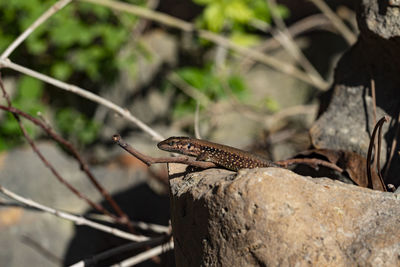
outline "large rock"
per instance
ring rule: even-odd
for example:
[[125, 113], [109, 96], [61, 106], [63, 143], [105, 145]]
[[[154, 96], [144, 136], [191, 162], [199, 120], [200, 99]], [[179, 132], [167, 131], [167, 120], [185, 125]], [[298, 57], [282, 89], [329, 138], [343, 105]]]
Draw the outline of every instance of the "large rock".
[[177, 266], [307, 266], [400, 266], [400, 196], [396, 194], [379, 192], [323, 178], [315, 179], [300, 176], [286, 169], [268, 168], [264, 169], [242, 170], [237, 174], [229, 171], [213, 169], [201, 172], [188, 174], [183, 178], [179, 176], [171, 179], [172, 224], [175, 243], [175, 251]]

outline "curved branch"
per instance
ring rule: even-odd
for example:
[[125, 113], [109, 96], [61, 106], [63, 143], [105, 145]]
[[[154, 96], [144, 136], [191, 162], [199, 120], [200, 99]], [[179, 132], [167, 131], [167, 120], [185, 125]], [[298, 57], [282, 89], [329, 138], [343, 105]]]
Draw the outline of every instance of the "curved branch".
[[315, 81], [309, 77], [306, 73], [295, 67], [294, 65], [286, 63], [279, 59], [275, 58], [256, 50], [242, 46], [236, 44], [230, 40], [222, 36], [209, 31], [196, 29], [194, 24], [181, 20], [165, 14], [130, 4], [126, 3], [109, 0], [80, 0], [82, 1], [104, 6], [123, 12], [131, 13], [131, 14], [149, 19], [171, 27], [177, 28], [184, 31], [197, 33], [199, 37], [203, 38], [222, 46], [233, 50], [243, 56], [250, 57], [254, 60], [267, 65], [274, 69], [291, 76], [303, 81], [316, 87], [321, 90], [325, 90], [328, 88], [328, 84], [323, 81]]
[[133, 122], [135, 124], [145, 132], [152, 136], [155, 140], [159, 141], [164, 140], [163, 136], [158, 133], [146, 124], [131, 114], [128, 110], [121, 107], [108, 100], [97, 95], [80, 87], [63, 82], [51, 77], [35, 71], [12, 62], [8, 59], [0, 59], [0, 68], [5, 67], [15, 70], [53, 85], [66, 91], [74, 93], [92, 101], [102, 105], [114, 111], [129, 121]]
[[54, 14], [61, 9], [71, 2], [73, 0], [60, 0], [54, 4], [44, 13], [32, 24], [16, 39], [15, 39], [1, 55], [0, 57], [1, 59], [5, 59], [9, 57], [9, 56], [24, 40], [38, 27]]

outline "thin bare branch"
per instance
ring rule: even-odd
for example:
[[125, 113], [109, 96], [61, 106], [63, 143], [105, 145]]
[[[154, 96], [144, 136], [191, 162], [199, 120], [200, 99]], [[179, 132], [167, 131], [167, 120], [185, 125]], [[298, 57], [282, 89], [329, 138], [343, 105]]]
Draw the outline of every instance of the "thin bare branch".
[[183, 31], [194, 32], [198, 34], [198, 36], [222, 46], [233, 50], [241, 55], [250, 57], [256, 61], [267, 65], [279, 71], [303, 81], [312, 85], [321, 90], [325, 90], [328, 88], [328, 84], [324, 83], [317, 83], [308, 77], [308, 75], [293, 65], [287, 63], [263, 53], [255, 50], [254, 49], [241, 46], [234, 43], [230, 40], [220, 35], [204, 30], [196, 30], [195, 25], [182, 20], [180, 20], [162, 13], [126, 3], [108, 0], [80, 0], [82, 1], [104, 6], [123, 12], [129, 13], [155, 21], [171, 27], [177, 28]]
[[166, 239], [166, 238], [167, 237], [163, 236], [161, 237], [157, 237], [146, 241], [134, 243], [130, 243], [119, 246], [103, 252], [93, 256], [89, 258], [78, 262], [72, 265], [69, 266], [71, 267], [77, 267], [94, 266], [98, 265], [99, 261], [105, 260], [119, 254], [130, 251], [140, 248], [148, 246], [151, 246], [159, 243]]
[[[310, 78], [316, 83], [327, 83], [316, 70], [306, 57], [298, 46], [293, 39], [288, 29], [283, 20], [280, 16], [276, 15], [275, 12], [271, 12], [272, 17], [278, 29], [279, 30], [273, 30], [272, 33], [282, 45], [294, 58], [304, 69], [307, 73]], [[277, 9], [276, 0], [267, 0], [267, 1], [271, 8], [273, 10]]]
[[309, 78], [308, 75], [296, 67], [292, 64], [289, 64], [281, 60], [263, 53], [254, 49], [249, 48], [239, 45], [224, 37], [204, 30], [199, 30], [198, 32], [200, 37], [231, 49], [243, 56], [247, 56], [276, 70], [298, 79], [302, 81], [312, 85], [321, 90], [328, 90], [328, 84], [323, 82], [317, 83]]
[[149, 237], [139, 235], [135, 235], [122, 231], [118, 229], [103, 225], [89, 220], [81, 216], [77, 216], [66, 212], [60, 211], [38, 203], [30, 199], [25, 198], [12, 192], [0, 185], [0, 192], [14, 200], [15, 200], [26, 205], [51, 214], [56, 216], [73, 222], [78, 225], [85, 225], [92, 228], [108, 233], [121, 238], [133, 241], [138, 242], [149, 240]]
[[197, 139], [201, 139], [200, 128], [199, 121], [200, 105], [198, 101], [196, 101], [196, 107], [194, 119], [194, 130], [195, 136]]
[[342, 35], [345, 39], [350, 45], [355, 43], [357, 39], [356, 35], [346, 26], [343, 22], [329, 7], [324, 1], [320, 0], [309, 0], [312, 2], [321, 10], [321, 12], [325, 14], [332, 22], [332, 23]]
[[[91, 182], [95, 187], [103, 196], [110, 204], [117, 213], [121, 218], [116, 217], [106, 210], [101, 206], [93, 202], [81, 193], [77, 189], [67, 182], [43, 156], [34, 143], [29, 137], [25, 136], [35, 152], [36, 152], [45, 165], [45, 166], [49, 168], [58, 180], [63, 184], [76, 195], [80, 198], [84, 200], [91, 206], [97, 210], [112, 217], [117, 222], [130, 225], [130, 221], [128, 217], [122, 210], [119, 206], [111, 196], [105, 189], [97, 180], [90, 170], [89, 166], [87, 164], [72, 144], [57, 134], [47, 125], [41, 121], [22, 111], [13, 107], [7, 107], [0, 105], [0, 109], [10, 112], [17, 116], [21, 116], [27, 119], [36, 125], [40, 127], [52, 138], [56, 141], [63, 145], [67, 149], [68, 149], [80, 164], [80, 168], [87, 176]], [[0, 81], [0, 87], [2, 84], [0, 79]], [[23, 132], [25, 131], [21, 129]]]
[[61, 9], [71, 2], [73, 0], [60, 0], [53, 5], [45, 12], [34, 22], [16, 39], [10, 45], [2, 54], [0, 57], [1, 59], [5, 59], [9, 57], [10, 55], [24, 40], [38, 27], [54, 14]]
[[376, 99], [376, 94], [375, 85], [375, 81], [372, 77], [370, 81], [371, 85], [371, 93], [373, 108], [373, 125], [376, 125], [377, 121], [377, 116]]
[[347, 23], [352, 32], [357, 33], [357, 28], [358, 30], [356, 15], [354, 10], [353, 10], [349, 7], [343, 5], [339, 5], [336, 11], [337, 16], [343, 21]]
[[37, 147], [33, 140], [30, 137], [20, 119], [19, 115], [29, 118], [33, 118], [31, 120], [43, 125], [44, 124], [40, 121], [31, 117], [31, 116], [16, 109], [11, 106], [11, 101], [4, 87], [1, 77], [0, 78], [0, 88], [2, 92], [8, 103], [8, 107], [0, 105], [0, 109], [2, 109], [11, 112], [16, 120], [25, 138], [28, 142], [34, 151], [38, 156], [45, 166], [50, 169], [54, 176], [72, 192], [77, 196], [85, 201], [91, 206], [95, 209], [101, 212], [110, 216], [118, 221], [118, 218], [112, 214], [104, 208], [96, 203], [92, 201], [80, 192], [73, 186], [64, 179], [53, 166], [44, 156]]
[[[377, 123], [377, 116], [376, 101], [375, 82], [375, 81], [372, 77], [372, 72], [370, 67], [369, 70], [371, 78], [370, 82], [371, 84], [371, 88], [370, 86], [372, 100], [373, 114], [373, 125], [375, 126]], [[378, 153], [375, 153], [374, 154], [374, 162], [378, 162], [379, 165], [378, 156], [379, 150]], [[377, 151], [375, 141], [374, 142], [374, 150]]]
[[[368, 150], [367, 159], [367, 168], [368, 186], [369, 188], [373, 188], [373, 184], [371, 172], [371, 163], [372, 151], [375, 146], [375, 142], [376, 132], [381, 128], [384, 123], [389, 121], [389, 116], [385, 116], [379, 120], [375, 126], [372, 134]], [[385, 184], [380, 173], [380, 169], [377, 169], [378, 175], [382, 188], [382, 190], [387, 191], [386, 185]], [[379, 155], [381, 149], [379, 140], [378, 143], [378, 147], [375, 152]], [[379, 157], [377, 157], [377, 161], [379, 162]], [[378, 164], [376, 163], [374, 159], [374, 164]], [[378, 137], [381, 138], [381, 136]]]
[[[379, 127], [378, 132], [378, 139], [377, 154], [376, 160], [377, 172], [382, 185], [386, 192], [387, 190], [381, 173], [380, 160], [381, 147], [382, 137], [382, 125]], [[385, 117], [385, 121], [387, 122], [389, 121], [389, 117]]]
[[[120, 223], [126, 224], [132, 232], [133, 228], [130, 222], [128, 215], [124, 212], [122, 210], [116, 202], [100, 183], [97, 180], [90, 170], [88, 165], [81, 156], [72, 144], [54, 132], [50, 126], [26, 113], [14, 108], [2, 81], [0, 72], [0, 88], [8, 104], [8, 108], [0, 105], [0, 109], [6, 110], [12, 113], [17, 121], [25, 137], [33, 149], [45, 165], [50, 169], [57, 179], [79, 197], [83, 199], [94, 208], [101, 212], [110, 216]], [[94, 186], [110, 204], [119, 216], [119, 218], [113, 215], [101, 206], [91, 201], [74, 187], [66, 181], [46, 159], [38, 149], [33, 141], [29, 136], [20, 120], [19, 115], [24, 117], [43, 129], [48, 135], [61, 144], [67, 149], [69, 150], [79, 163], [81, 168]]]
[[[132, 221], [132, 224], [134, 227], [144, 231], [149, 231], [160, 234], [169, 234], [171, 231], [170, 227], [162, 225], [149, 223], [141, 221]], [[113, 222], [109, 217], [102, 214], [94, 213], [85, 216], [89, 219], [95, 219], [95, 220], [109, 223], [113, 223]]]
[[193, 87], [181, 78], [177, 73], [173, 72], [172, 72], [167, 76], [167, 80], [187, 95], [197, 101], [203, 106], [206, 107], [211, 102], [207, 96], [205, 94]]
[[343, 172], [343, 169], [338, 166], [337, 165], [330, 162], [318, 159], [310, 158], [293, 158], [295, 159], [291, 159], [283, 160], [275, 162], [277, 164], [283, 167], [286, 167], [290, 165], [299, 164], [303, 164], [311, 166], [315, 168], [320, 165], [337, 171], [341, 173]]
[[168, 251], [174, 248], [174, 243], [172, 239], [169, 243], [163, 244], [156, 247], [148, 250], [137, 255], [127, 259], [117, 264], [111, 266], [114, 267], [129, 267], [150, 259], [155, 256], [159, 255]]
[[92, 101], [102, 105], [114, 111], [129, 121], [135, 124], [145, 132], [152, 136], [155, 140], [159, 141], [164, 140], [163, 136], [158, 133], [140, 120], [135, 117], [126, 109], [124, 109], [108, 100], [103, 98], [80, 87], [63, 82], [46, 75], [40, 73], [12, 62], [8, 59], [0, 59], [0, 68], [6, 67], [17, 71], [38, 79], [62, 89], [66, 91], [74, 93]]
[[[294, 38], [299, 35], [309, 31], [321, 29], [328, 31], [336, 31], [333, 29], [331, 21], [323, 14], [315, 14], [302, 19], [298, 21], [292, 25], [288, 28], [289, 34]], [[267, 52], [279, 48], [281, 44], [276, 38], [272, 37], [267, 39], [260, 44], [255, 49], [261, 52]], [[245, 58], [240, 62], [240, 69], [246, 73], [252, 66], [255, 60], [247, 57], [243, 57]]]

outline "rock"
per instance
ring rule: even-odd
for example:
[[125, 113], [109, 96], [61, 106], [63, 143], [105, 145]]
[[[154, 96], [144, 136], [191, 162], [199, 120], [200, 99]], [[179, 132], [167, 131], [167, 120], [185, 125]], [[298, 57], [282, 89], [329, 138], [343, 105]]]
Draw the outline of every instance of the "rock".
[[400, 266], [400, 195], [385, 193], [350, 185], [324, 178], [316, 179], [300, 176], [286, 169], [267, 168], [263, 169], [242, 170], [237, 174], [226, 170], [212, 169], [201, 172], [187, 174], [184, 178], [171, 176], [171, 215], [175, 246], [175, 253], [177, 266], [335, 266]]
[[[400, 21], [399, 17], [400, 11], [398, 6], [390, 6], [388, 1], [364, 0], [358, 2], [357, 17], [360, 33], [357, 43], [342, 57], [336, 69], [334, 81], [331, 91], [331, 96], [329, 105], [310, 130], [313, 145], [317, 148], [321, 148], [341, 150], [349, 150], [366, 156], [374, 124], [373, 100], [371, 90], [371, 82], [375, 82], [377, 121], [386, 114], [391, 119], [390, 123], [384, 124], [381, 157], [381, 166], [384, 166], [394, 139], [396, 138], [396, 124], [400, 103], [400, 59], [399, 55], [400, 51]], [[400, 180], [396, 178], [400, 172], [400, 156], [395, 152], [388, 173], [385, 183], [391, 183], [396, 186], [400, 185]], [[399, 150], [399, 144], [396, 145], [395, 151]]]
[[399, 18], [400, 12], [399, 8], [400, 6], [400, 2], [397, 0], [391, 0], [382, 2], [374, 0], [361, 0], [358, 6], [357, 15], [358, 26], [359, 26], [361, 34], [367, 36], [365, 35], [371, 34], [370, 38], [372, 38], [374, 35], [388, 40], [391, 38], [395, 38], [400, 36], [400, 22]]

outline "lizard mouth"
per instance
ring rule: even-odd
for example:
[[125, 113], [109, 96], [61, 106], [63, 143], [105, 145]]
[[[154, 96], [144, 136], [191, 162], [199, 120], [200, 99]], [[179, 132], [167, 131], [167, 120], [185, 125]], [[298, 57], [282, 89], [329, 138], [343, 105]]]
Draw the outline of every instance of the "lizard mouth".
[[175, 150], [173, 149], [174, 148], [170, 146], [163, 141], [161, 143], [160, 141], [157, 145], [158, 148], [162, 150], [169, 151]]

